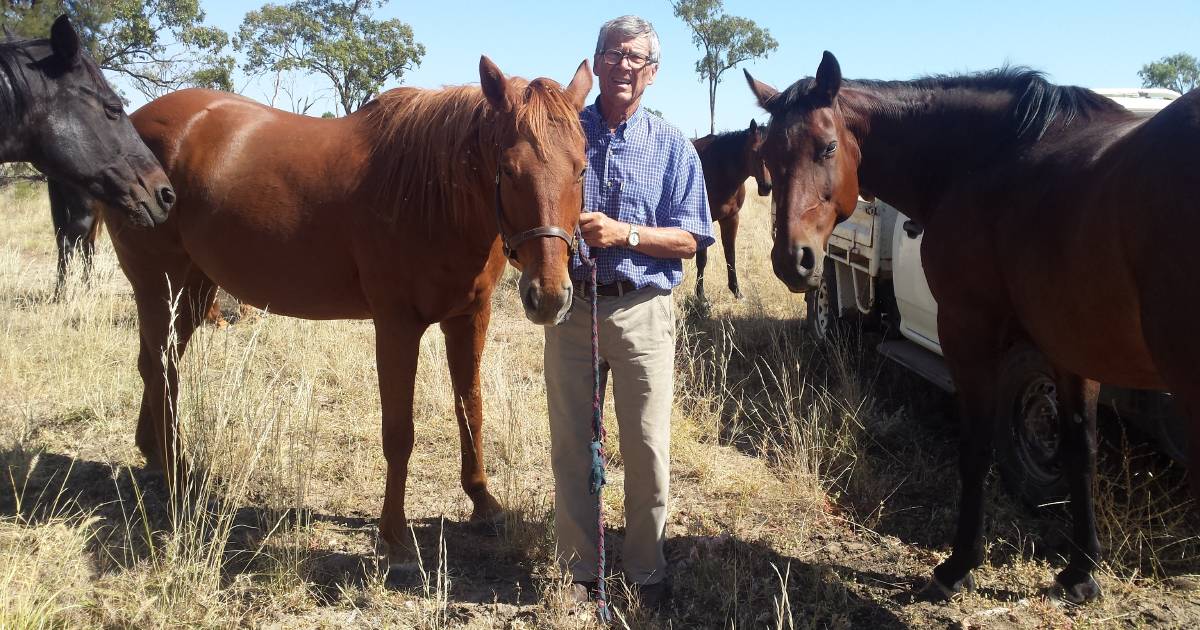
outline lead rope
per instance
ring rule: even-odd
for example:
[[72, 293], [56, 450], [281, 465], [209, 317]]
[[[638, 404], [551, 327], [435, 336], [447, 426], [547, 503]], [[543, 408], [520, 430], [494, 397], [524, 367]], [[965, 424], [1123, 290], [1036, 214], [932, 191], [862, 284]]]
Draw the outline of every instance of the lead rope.
[[593, 384], [592, 419], [593, 436], [590, 444], [591, 464], [590, 484], [589, 492], [596, 497], [597, 514], [598, 544], [597, 614], [601, 622], [606, 625], [611, 622], [611, 612], [609, 607], [605, 583], [605, 568], [606, 564], [604, 516], [602, 498], [602, 488], [606, 483], [604, 441], [606, 434], [603, 423], [603, 417], [598, 334], [597, 260], [590, 250], [586, 260], [590, 270], [589, 286], [591, 314], [591, 341]]

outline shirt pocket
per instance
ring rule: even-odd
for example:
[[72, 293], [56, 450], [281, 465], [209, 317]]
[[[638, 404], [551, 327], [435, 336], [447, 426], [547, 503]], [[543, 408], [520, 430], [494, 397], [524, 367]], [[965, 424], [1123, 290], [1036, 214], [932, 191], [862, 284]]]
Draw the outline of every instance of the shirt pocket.
[[630, 178], [620, 183], [619, 220], [639, 225], [656, 226], [656, 210], [662, 198], [663, 187], [661, 178], [650, 178], [650, 182], [640, 179]]

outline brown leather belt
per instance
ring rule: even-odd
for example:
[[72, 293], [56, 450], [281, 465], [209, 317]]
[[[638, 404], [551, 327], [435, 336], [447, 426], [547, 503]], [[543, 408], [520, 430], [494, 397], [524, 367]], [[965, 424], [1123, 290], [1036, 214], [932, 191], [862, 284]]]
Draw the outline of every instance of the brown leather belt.
[[630, 281], [625, 280], [620, 281], [607, 284], [602, 284], [597, 286], [597, 295], [608, 297], [617, 297], [635, 291], [637, 287]]

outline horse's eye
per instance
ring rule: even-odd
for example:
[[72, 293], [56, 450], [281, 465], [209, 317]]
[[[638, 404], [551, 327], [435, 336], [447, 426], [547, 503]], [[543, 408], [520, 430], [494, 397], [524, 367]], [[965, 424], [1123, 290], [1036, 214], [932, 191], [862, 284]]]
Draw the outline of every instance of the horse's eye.
[[831, 159], [834, 155], [836, 151], [838, 145], [837, 141], [831, 141], [825, 148], [820, 159], [827, 160]]
[[579, 175], [579, 180], [583, 179], [587, 171], [587, 167], [585, 166], [580, 170]]
[[105, 105], [104, 107], [105, 113], [107, 117], [113, 120], [119, 119], [123, 112], [122, 107], [117, 105]]

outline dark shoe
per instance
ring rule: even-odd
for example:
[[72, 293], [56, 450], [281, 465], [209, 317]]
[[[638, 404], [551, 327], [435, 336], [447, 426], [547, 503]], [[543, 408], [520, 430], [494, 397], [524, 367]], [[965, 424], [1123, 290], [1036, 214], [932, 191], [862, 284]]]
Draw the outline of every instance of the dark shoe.
[[660, 609], [668, 602], [671, 597], [671, 588], [669, 582], [665, 579], [657, 583], [637, 586], [639, 602], [644, 609]]
[[589, 603], [599, 599], [598, 583], [595, 581], [577, 581], [571, 583], [571, 594], [572, 600], [576, 603]]

